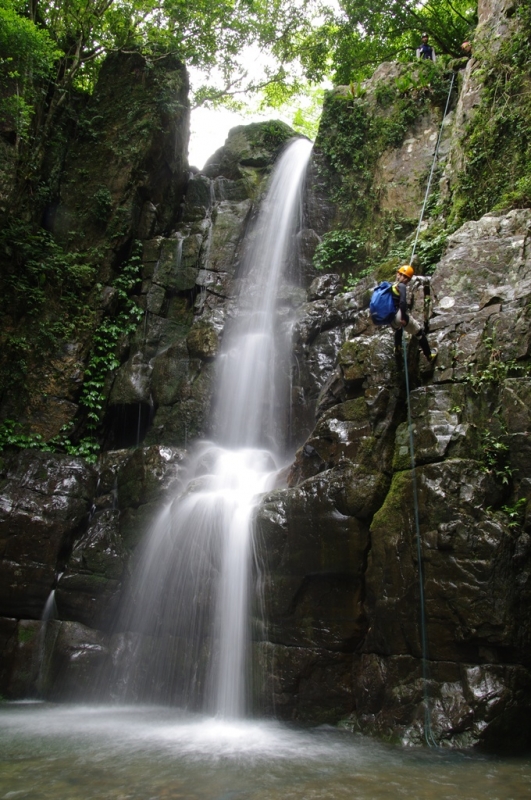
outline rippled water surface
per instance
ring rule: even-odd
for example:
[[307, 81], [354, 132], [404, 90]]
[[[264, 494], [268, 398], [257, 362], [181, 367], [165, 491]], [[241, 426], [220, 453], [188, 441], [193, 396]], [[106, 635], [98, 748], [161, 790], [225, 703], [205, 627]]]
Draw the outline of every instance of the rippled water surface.
[[154, 800], [160, 798], [188, 800], [334, 800], [342, 799], [371, 800], [406, 798], [444, 798], [464, 800], [527, 799], [531, 797], [531, 759], [496, 759], [470, 754], [408, 750], [381, 745], [371, 740], [330, 729], [302, 730], [271, 722], [224, 722], [185, 715], [173, 709], [150, 707], [101, 707], [19, 703], [0, 704], [0, 799], [5, 800], [93, 800]]

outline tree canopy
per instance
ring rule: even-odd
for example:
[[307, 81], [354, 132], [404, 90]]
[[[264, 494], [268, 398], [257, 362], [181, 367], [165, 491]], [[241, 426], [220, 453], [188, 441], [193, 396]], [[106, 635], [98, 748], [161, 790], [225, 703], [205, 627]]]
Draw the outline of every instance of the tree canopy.
[[34, 24], [32, 20], [20, 14], [16, 4], [9, 0], [0, 0], [0, 116], [4, 121], [2, 128], [9, 125], [9, 119], [18, 136], [25, 134], [29, 126], [35, 100], [37, 82], [46, 78], [51, 74], [54, 63], [62, 54], [46, 30]]
[[[216, 67], [228, 81], [245, 47], [253, 43], [264, 49], [271, 49], [293, 36], [309, 32], [318, 0], [234, 0], [141, 0], [0, 0], [0, 42], [12, 41], [7, 50], [10, 58], [22, 64], [33, 50], [37, 62], [42, 55], [42, 63], [49, 63], [48, 55], [53, 53], [56, 61], [55, 80], [63, 86], [76, 86], [90, 89], [102, 59], [107, 53], [118, 50], [137, 51], [156, 57], [166, 53], [177, 55], [187, 66]], [[3, 59], [0, 65], [5, 73], [6, 64]]]
[[477, 23], [477, 0], [340, 0], [334, 5], [323, 4], [321, 24], [311, 29], [306, 38], [297, 37], [291, 45], [294, 51], [287, 54], [293, 58], [295, 51], [304, 65], [307, 78], [318, 81], [327, 73], [336, 84], [346, 84], [367, 77], [381, 62], [395, 60], [410, 61], [420, 43], [421, 32], [426, 32], [439, 54], [454, 57], [462, 56], [461, 43], [470, 38]]
[[[440, 54], [457, 56], [461, 42], [469, 37], [475, 23], [476, 0], [276, 0], [88, 0], [0, 0], [0, 108], [16, 121], [17, 136], [27, 135], [33, 107], [41, 95], [43, 111], [38, 125], [51, 124], [55, 110], [63, 104], [71, 89], [92, 91], [101, 61], [112, 51], [139, 51], [149, 58], [157, 58], [172, 52], [186, 64], [215, 72], [219, 83], [203, 86], [197, 93], [198, 102], [219, 98], [244, 89], [269, 87], [265, 101], [278, 105], [304, 82], [320, 82], [324, 77], [346, 84], [364, 77], [379, 63], [387, 59], [411, 59], [421, 32], [426, 29]], [[261, 77], [247, 75], [242, 55], [250, 45], [269, 55]]]

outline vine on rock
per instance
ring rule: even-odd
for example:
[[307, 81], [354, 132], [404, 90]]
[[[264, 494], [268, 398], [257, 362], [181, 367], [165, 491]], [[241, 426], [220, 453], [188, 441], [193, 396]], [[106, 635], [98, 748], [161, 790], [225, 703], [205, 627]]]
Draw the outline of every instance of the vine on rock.
[[108, 373], [116, 369], [120, 364], [117, 355], [117, 347], [120, 340], [133, 332], [144, 312], [130, 296], [130, 292], [138, 281], [141, 262], [141, 245], [137, 242], [131, 256], [112, 285], [116, 293], [117, 311], [113, 317], [106, 317], [94, 333], [92, 351], [85, 374], [85, 379], [79, 404], [87, 410], [87, 429], [94, 434], [100, 424], [105, 402], [105, 384]]

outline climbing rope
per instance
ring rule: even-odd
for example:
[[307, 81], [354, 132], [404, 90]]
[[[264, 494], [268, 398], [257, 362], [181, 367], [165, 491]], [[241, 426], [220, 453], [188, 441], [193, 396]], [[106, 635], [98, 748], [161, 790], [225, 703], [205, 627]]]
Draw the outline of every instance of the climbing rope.
[[[424, 581], [421, 537], [420, 532], [418, 495], [410, 395], [409, 378], [407, 366], [407, 347], [405, 335], [402, 339], [404, 358], [404, 365], [407, 401], [407, 410], [412, 483], [414, 506], [414, 516], [418, 567], [419, 585], [420, 617], [424, 713], [424, 736], [426, 743], [429, 747], [438, 747], [432, 732], [431, 721], [431, 707], [428, 689], [429, 681], [428, 643], [426, 619]], [[455, 73], [452, 73], [447, 100], [437, 140], [425, 195], [414, 242], [410, 262], [414, 257], [423, 218], [430, 192], [433, 175], [435, 170], [444, 123], [448, 110], [454, 83]], [[426, 295], [425, 298], [425, 315], [430, 312], [426, 309]]]
[[410, 396], [409, 379], [407, 365], [407, 345], [404, 335], [402, 339], [404, 359], [407, 402], [407, 411], [412, 482], [417, 555], [419, 583], [420, 617], [422, 664], [423, 693], [424, 705], [424, 737], [427, 745], [431, 747], [438, 747], [433, 736], [431, 726], [431, 713], [430, 700], [428, 692], [429, 675], [428, 658], [428, 643], [426, 623], [423, 565], [419, 517], [419, 509], [414, 446]]
[[452, 76], [443, 116], [437, 140], [433, 159], [423, 203], [416, 233], [411, 254], [410, 263], [414, 257], [422, 223], [431, 187], [432, 180], [434, 173], [438, 155], [445, 119], [446, 118], [449, 106], [455, 78], [455, 72], [452, 72]]

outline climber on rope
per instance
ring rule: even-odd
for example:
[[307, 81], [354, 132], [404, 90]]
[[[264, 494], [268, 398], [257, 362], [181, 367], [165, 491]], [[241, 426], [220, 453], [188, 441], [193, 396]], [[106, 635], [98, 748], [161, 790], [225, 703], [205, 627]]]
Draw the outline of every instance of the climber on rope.
[[402, 352], [402, 339], [404, 330], [412, 336], [415, 336], [428, 362], [433, 363], [437, 356], [437, 349], [431, 349], [425, 333], [424, 326], [420, 325], [408, 312], [407, 299], [407, 286], [414, 274], [414, 268], [409, 265], [402, 265], [397, 271], [395, 284], [383, 282], [374, 290], [370, 305], [370, 314], [375, 325], [390, 325], [394, 331], [395, 355], [400, 359]]
[[421, 37], [421, 45], [417, 48], [416, 53], [417, 58], [422, 59], [436, 61], [436, 56], [434, 48], [428, 43], [429, 37], [427, 33], [423, 33]]
[[431, 349], [423, 328], [408, 312], [406, 288], [414, 274], [413, 266], [408, 265], [403, 265], [397, 270], [396, 281], [392, 286], [391, 290], [396, 312], [391, 324], [395, 332], [394, 336], [395, 352], [396, 355], [401, 355], [402, 351], [402, 338], [404, 330], [411, 335], [416, 337], [425, 356], [430, 363], [434, 361], [437, 356], [437, 349]]

